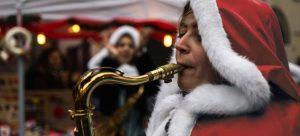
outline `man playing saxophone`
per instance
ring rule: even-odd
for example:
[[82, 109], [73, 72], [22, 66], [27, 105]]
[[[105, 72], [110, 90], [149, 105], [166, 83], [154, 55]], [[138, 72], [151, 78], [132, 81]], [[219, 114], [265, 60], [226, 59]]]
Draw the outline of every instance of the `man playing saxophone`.
[[263, 135], [266, 136], [295, 136], [300, 134], [300, 107], [298, 102], [300, 99], [300, 92], [290, 75], [286, 55], [284, 51], [280, 28], [276, 17], [271, 8], [265, 3], [259, 0], [189, 0], [185, 6], [182, 16], [178, 24], [178, 39], [176, 45], [176, 49], [171, 62], [176, 62], [184, 67], [184, 70], [179, 73], [177, 79], [169, 84], [162, 84], [160, 91], [157, 96], [155, 106], [146, 131], [147, 136], [200, 136], [243, 136]]

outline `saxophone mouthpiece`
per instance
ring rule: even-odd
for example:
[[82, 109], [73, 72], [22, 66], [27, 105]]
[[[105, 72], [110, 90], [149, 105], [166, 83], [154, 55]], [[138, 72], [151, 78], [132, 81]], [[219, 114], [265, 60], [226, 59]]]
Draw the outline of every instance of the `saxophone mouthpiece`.
[[162, 79], [166, 82], [171, 82], [171, 78], [172, 79], [174, 74], [178, 73], [179, 71], [183, 70], [183, 66], [176, 64], [172, 63], [170, 64], [164, 65], [160, 67], [159, 67], [156, 69], [147, 73], [146, 73], [149, 77], [149, 81], [153, 81], [155, 80]]

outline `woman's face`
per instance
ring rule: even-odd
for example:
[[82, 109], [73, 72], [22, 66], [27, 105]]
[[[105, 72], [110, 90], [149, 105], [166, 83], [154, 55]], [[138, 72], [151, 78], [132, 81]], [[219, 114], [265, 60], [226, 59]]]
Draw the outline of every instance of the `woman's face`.
[[130, 63], [130, 62], [133, 58], [135, 54], [135, 46], [132, 40], [129, 36], [124, 36], [122, 37], [121, 37], [118, 43], [117, 42], [116, 48], [119, 54], [117, 55], [117, 59], [121, 64], [125, 64]]
[[189, 91], [201, 84], [214, 82], [215, 78], [215, 73], [205, 52], [202, 46], [201, 39], [199, 35], [197, 26], [197, 22], [192, 12], [189, 14], [184, 16], [181, 21], [179, 27], [179, 31], [178, 29], [179, 36], [178, 41], [176, 45], [176, 57], [177, 63], [182, 65], [186, 68], [181, 72], [179, 73], [178, 82], [179, 87], [183, 90], [185, 91]]
[[60, 54], [58, 51], [53, 51], [55, 52], [50, 53], [48, 60], [49, 61], [49, 65], [53, 68], [58, 69], [62, 67], [62, 62]]

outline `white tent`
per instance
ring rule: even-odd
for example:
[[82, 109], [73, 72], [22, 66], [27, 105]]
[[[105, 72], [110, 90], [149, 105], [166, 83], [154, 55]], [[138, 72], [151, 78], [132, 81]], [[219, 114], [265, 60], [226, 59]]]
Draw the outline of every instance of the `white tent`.
[[[125, 17], [137, 19], [161, 19], [169, 21], [176, 21], [180, 14], [182, 7], [186, 0], [26, 0], [22, 5], [22, 10], [23, 14], [40, 14], [44, 20], [51, 20], [62, 19], [72, 17], [83, 17], [100, 20], [109, 20], [113, 18], [120, 17]], [[25, 0], [0, 0], [0, 16], [4, 17], [4, 16], [16, 14], [16, 3], [19, 3]]]

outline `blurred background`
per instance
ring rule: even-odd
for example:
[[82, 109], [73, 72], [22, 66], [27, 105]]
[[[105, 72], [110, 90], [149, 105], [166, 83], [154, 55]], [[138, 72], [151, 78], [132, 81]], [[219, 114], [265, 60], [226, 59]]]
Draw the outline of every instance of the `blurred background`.
[[[22, 57], [22, 68], [24, 72], [24, 95], [25, 135], [58, 135], [73, 135], [74, 122], [69, 117], [68, 109], [73, 109], [72, 90], [81, 75], [89, 69], [96, 67], [90, 65], [91, 59], [105, 49], [108, 49], [109, 53], [97, 62], [96, 66], [109, 66], [120, 70], [123, 63], [128, 63], [138, 70], [136, 74], [140, 75], [166, 63], [172, 51], [176, 36], [176, 23], [179, 18], [185, 0], [13, 0], [0, 0], [0, 39], [3, 39], [8, 30], [16, 26], [17, 16], [21, 14], [22, 25], [32, 33], [32, 39], [31, 50]], [[125, 115], [113, 129], [116, 135], [144, 135], [143, 130], [146, 126], [149, 115], [151, 113], [154, 97], [158, 90], [159, 82], [146, 85], [145, 92], [134, 101], [128, 109], [118, 112], [137, 91], [137, 87], [125, 88], [126, 92], [119, 86], [106, 86], [97, 90], [119, 90], [114, 93], [96, 91], [93, 102], [96, 107], [94, 117], [96, 126], [105, 126], [105, 122], [108, 122], [117, 116]], [[20, 88], [20, 81], [18, 72], [20, 57], [4, 53], [0, 45], [0, 135], [19, 135], [19, 100], [18, 92]], [[276, 14], [279, 20], [289, 61], [299, 70], [300, 60], [300, 0], [267, 0]], [[118, 39], [116, 45], [108, 45], [110, 37], [118, 28], [126, 25], [134, 27], [140, 35], [138, 46], [133, 45], [135, 39], [131, 37], [130, 49], [134, 50], [131, 56], [114, 54], [114, 50], [122, 48], [122, 36]], [[121, 58], [127, 56], [131, 58], [126, 62]], [[295, 73], [295, 79], [299, 83], [299, 79]], [[22, 13], [16, 11], [19, 6]]]

